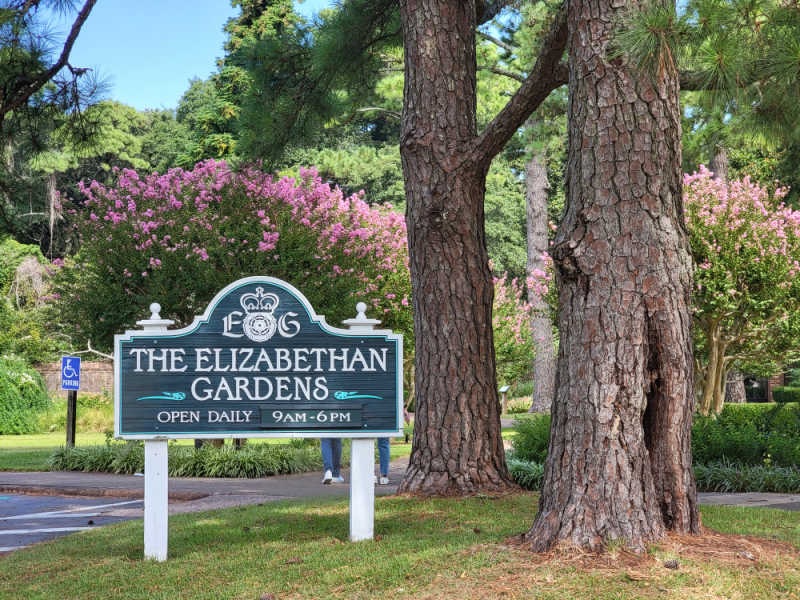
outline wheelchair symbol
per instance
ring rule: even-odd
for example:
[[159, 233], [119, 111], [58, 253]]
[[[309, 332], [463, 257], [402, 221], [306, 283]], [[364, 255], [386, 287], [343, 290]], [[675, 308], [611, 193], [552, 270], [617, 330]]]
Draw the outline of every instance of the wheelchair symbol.
[[78, 373], [75, 370], [72, 365], [72, 360], [67, 360], [65, 365], [62, 370], [65, 379], [71, 379], [77, 377]]

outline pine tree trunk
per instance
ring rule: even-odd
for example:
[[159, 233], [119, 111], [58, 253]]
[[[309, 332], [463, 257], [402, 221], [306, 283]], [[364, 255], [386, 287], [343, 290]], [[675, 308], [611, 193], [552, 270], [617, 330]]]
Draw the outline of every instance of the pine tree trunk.
[[728, 403], [746, 403], [746, 395], [744, 383], [744, 376], [742, 372], [733, 370], [729, 374], [726, 381], [725, 402]]
[[[534, 152], [526, 167], [527, 262], [527, 275], [532, 278], [534, 270], [546, 271], [546, 265], [543, 257], [548, 249], [548, 226], [547, 193], [549, 185], [544, 154]], [[533, 364], [534, 391], [529, 412], [534, 413], [549, 412], [554, 395], [556, 363], [549, 307], [543, 297], [532, 297], [531, 330], [535, 353]]]
[[722, 181], [727, 184], [728, 182], [728, 175], [729, 165], [726, 147], [718, 143], [714, 150], [714, 153], [709, 164], [709, 169], [712, 173], [714, 178]]
[[56, 174], [53, 172], [48, 175], [47, 185], [49, 224], [48, 257], [52, 260], [54, 237], [54, 230], [56, 220], [61, 218], [61, 212], [59, 208]]
[[513, 487], [504, 457], [496, 382], [491, 313], [493, 286], [485, 240], [483, 206], [487, 164], [476, 164], [463, 153], [476, 138], [476, 66], [474, 32], [476, 21], [474, 2], [455, 0], [405, 0], [401, 5], [405, 50], [405, 83], [401, 141], [400, 145], [405, 184], [415, 335], [415, 428], [409, 465], [399, 491], [428, 495], [452, 495], [489, 491], [503, 491]]
[[693, 370], [689, 305], [691, 266], [681, 193], [680, 118], [677, 71], [669, 62], [653, 77], [635, 72], [621, 60], [608, 61], [606, 49], [623, 10], [635, 10], [637, 4], [607, 0], [571, 0], [568, 13], [570, 69], [568, 123], [569, 140], [566, 211], [552, 251], [559, 281], [559, 345], [556, 398], [553, 404], [550, 443], [539, 510], [528, 536], [535, 550], [544, 550], [562, 541], [583, 548], [602, 549], [609, 540], [618, 540], [639, 551], [666, 531], [698, 532], [699, 520], [690, 441], [693, 400]]

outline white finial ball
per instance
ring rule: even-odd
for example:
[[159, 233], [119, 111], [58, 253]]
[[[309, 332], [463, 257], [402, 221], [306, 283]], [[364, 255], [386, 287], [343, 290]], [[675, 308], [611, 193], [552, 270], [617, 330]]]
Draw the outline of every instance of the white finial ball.
[[151, 313], [151, 318], [156, 319], [160, 318], [160, 314], [161, 306], [159, 303], [151, 303], [150, 307]]
[[364, 302], [358, 302], [356, 306], [357, 313], [362, 314], [366, 312], [367, 306]]

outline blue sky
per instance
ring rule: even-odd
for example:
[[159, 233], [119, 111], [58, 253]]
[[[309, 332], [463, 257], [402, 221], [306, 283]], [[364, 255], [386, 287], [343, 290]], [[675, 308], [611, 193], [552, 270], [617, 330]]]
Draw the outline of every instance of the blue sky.
[[[174, 108], [192, 78], [206, 78], [216, 69], [216, 59], [222, 56], [225, 37], [222, 28], [227, 19], [239, 12], [231, 7], [229, 0], [99, 0], [85, 23], [71, 54], [71, 65], [94, 68], [109, 84], [108, 98], [128, 104], [138, 109], [155, 108]], [[306, 0], [297, 6], [302, 14], [309, 15], [330, 4], [330, 0]]]

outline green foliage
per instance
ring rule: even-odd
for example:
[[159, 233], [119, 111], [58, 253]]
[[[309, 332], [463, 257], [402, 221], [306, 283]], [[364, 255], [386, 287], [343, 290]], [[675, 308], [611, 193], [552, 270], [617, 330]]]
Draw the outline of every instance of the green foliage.
[[514, 425], [516, 433], [512, 439], [513, 457], [520, 460], [544, 463], [548, 451], [550, 428], [550, 414], [542, 414], [523, 419], [515, 420]]
[[[778, 466], [796, 468], [800, 467], [800, 404], [769, 405], [765, 404], [726, 405], [718, 418], [695, 415], [692, 433], [692, 451], [695, 464], [710, 464], [726, 461], [744, 465]], [[546, 458], [549, 440], [550, 415], [537, 415], [514, 422], [516, 433], [512, 440], [513, 458], [542, 463]]]
[[510, 279], [506, 275], [495, 279], [495, 291], [492, 315], [493, 337], [495, 351], [497, 379], [500, 385], [511, 384], [524, 377], [529, 378], [534, 350], [530, 326], [531, 307], [523, 298], [523, 286], [515, 279]]
[[[21, 241], [41, 243], [44, 248], [49, 237], [47, 208], [49, 197], [44, 178], [28, 164], [32, 157], [51, 148], [53, 130], [66, 123], [70, 140], [88, 141], [94, 133], [84, 114], [87, 105], [94, 101], [102, 87], [95, 77], [96, 71], [72, 65], [68, 68], [53, 68], [62, 51], [67, 31], [76, 34], [80, 31], [83, 17], [78, 16], [76, 3], [68, 0], [41, 0], [34, 2], [3, 2], [0, 14], [0, 146], [0, 233], [10, 233]], [[68, 23], [75, 18], [71, 28]]]
[[540, 490], [544, 476], [544, 463], [520, 459], [510, 455], [507, 460], [507, 465], [513, 480], [521, 487], [528, 490]]
[[526, 216], [524, 183], [520, 180], [512, 162], [501, 156], [494, 160], [487, 176], [484, 205], [485, 219], [486, 243], [495, 273], [507, 273], [510, 278], [525, 279], [526, 255]]
[[322, 179], [340, 188], [347, 195], [358, 193], [364, 190], [364, 200], [370, 204], [391, 204], [400, 212], [404, 211], [405, 197], [402, 169], [399, 148], [395, 145], [343, 144], [335, 148], [328, 147], [321, 149], [297, 149], [290, 152], [287, 158], [291, 166], [281, 171], [281, 175], [297, 176], [300, 167], [314, 166]]
[[23, 259], [29, 256], [35, 257], [39, 262], [44, 263], [45, 259], [37, 245], [29, 244], [22, 244], [10, 237], [0, 236], [0, 295], [4, 295], [8, 293], [14, 278], [16, 270]]
[[410, 442], [413, 438], [414, 426], [414, 422], [404, 422], [403, 427], [404, 438], [406, 442]]
[[[170, 477], [244, 477], [254, 478], [275, 475], [297, 473], [319, 470], [322, 466], [321, 454], [316, 444], [249, 444], [239, 449], [229, 445], [218, 448], [207, 444], [198, 449], [169, 444], [168, 468]], [[108, 443], [102, 446], [89, 446], [70, 448], [62, 447], [49, 458], [50, 470], [92, 472], [96, 471], [123, 474], [141, 473], [144, 469], [143, 443], [130, 441], [125, 443]]]
[[800, 402], [800, 387], [777, 386], [772, 389], [772, 394], [774, 401], [779, 403], [796, 402]]
[[38, 428], [39, 414], [48, 408], [49, 400], [42, 378], [37, 372], [27, 366], [23, 360], [9, 356], [1, 356], [0, 361], [0, 435], [34, 433]]
[[751, 405], [725, 405], [721, 414], [717, 418], [695, 415], [692, 434], [692, 450], [695, 463], [708, 464], [724, 460], [747, 465], [773, 465], [789, 467], [800, 467], [800, 404], [782, 404], [776, 405], [755, 404]]
[[800, 468], [786, 467], [779, 467], [764, 465], [745, 465], [728, 462], [720, 462], [708, 465], [695, 464], [694, 471], [698, 491], [734, 493], [747, 492], [780, 493], [800, 493]]
[[[774, 493], [800, 493], [800, 469], [796, 468], [759, 465], [753, 466], [727, 462], [719, 462], [706, 465], [697, 463], [693, 466], [698, 491], [705, 492], [740, 493], [751, 492]], [[511, 457], [507, 461], [508, 467], [514, 481], [524, 489], [540, 490], [544, 474], [544, 464]]]
[[54, 360], [61, 353], [68, 348], [68, 340], [65, 336], [55, 335], [47, 321], [49, 312], [44, 308], [34, 308], [23, 310], [16, 310], [8, 298], [0, 296], [0, 355], [15, 355], [22, 358], [29, 364]]
[[527, 413], [531, 405], [531, 399], [532, 391], [531, 394], [514, 398], [507, 403], [507, 414], [520, 414]]
[[[109, 395], [91, 394], [79, 392], [77, 397], [76, 418], [76, 431], [81, 432], [105, 432], [113, 429], [114, 405]], [[39, 421], [39, 432], [66, 431], [66, 423], [67, 401], [65, 397], [61, 396], [54, 398], [47, 411], [41, 414]]]
[[249, 158], [259, 158], [271, 165], [279, 159], [289, 143], [313, 142], [326, 128], [338, 125], [336, 119], [368, 104], [383, 65], [381, 55], [399, 44], [399, 26], [396, 3], [390, 0], [352, 0], [324, 13], [314, 27], [310, 27], [294, 14], [288, 2], [275, 2], [259, 11], [259, 15], [250, 27], [256, 34], [242, 36], [239, 44], [226, 59], [226, 63], [246, 69], [251, 82], [241, 104], [240, 129], [242, 154]]

